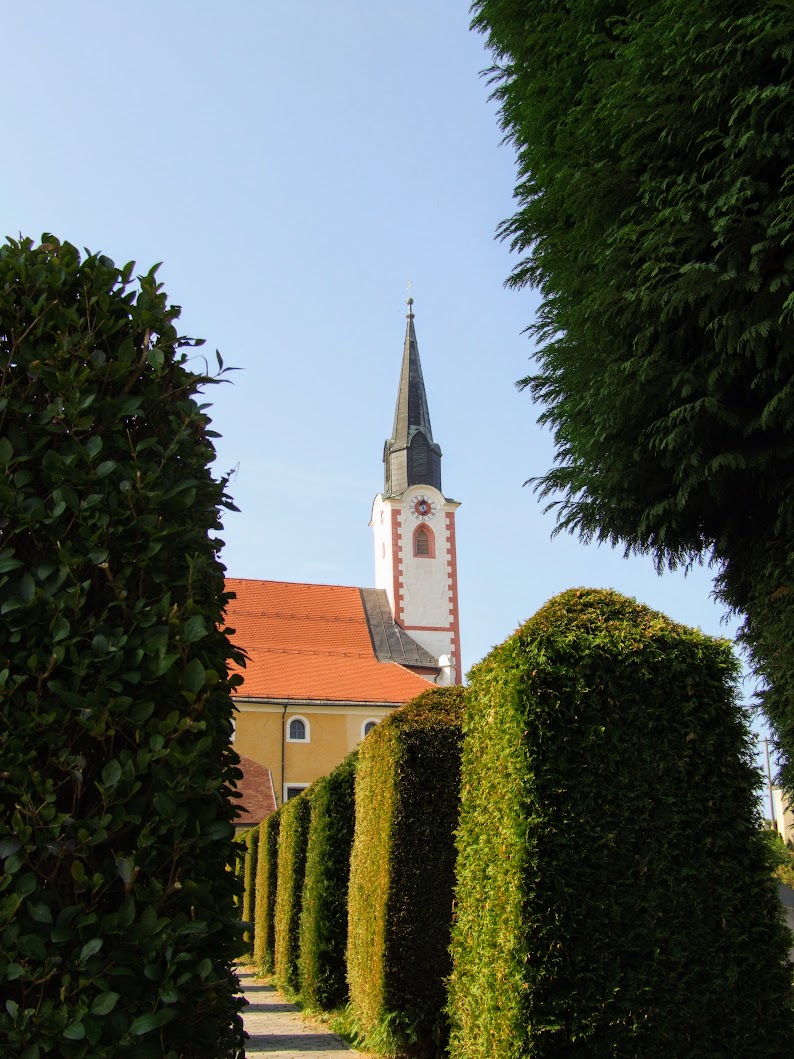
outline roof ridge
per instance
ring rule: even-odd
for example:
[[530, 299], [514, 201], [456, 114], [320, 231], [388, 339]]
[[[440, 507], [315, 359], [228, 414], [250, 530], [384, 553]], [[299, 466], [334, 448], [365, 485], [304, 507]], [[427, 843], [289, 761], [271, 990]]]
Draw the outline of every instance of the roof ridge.
[[315, 589], [335, 588], [350, 589], [356, 591], [360, 590], [359, 586], [335, 583], [298, 582], [273, 579], [252, 578], [231, 576], [225, 576], [225, 582], [244, 582], [252, 584], [283, 585], [293, 587], [305, 587]]
[[371, 651], [349, 650], [342, 651], [328, 650], [295, 648], [291, 647], [270, 647], [257, 645], [257, 652], [265, 654], [276, 654], [307, 655], [329, 657], [339, 657], [368, 658], [372, 657]]
[[335, 624], [346, 622], [353, 624], [361, 624], [361, 616], [321, 614], [321, 615], [301, 612], [279, 611], [263, 609], [241, 607], [235, 609], [237, 614], [255, 615], [259, 617], [286, 618], [292, 618], [304, 621], [331, 621]]

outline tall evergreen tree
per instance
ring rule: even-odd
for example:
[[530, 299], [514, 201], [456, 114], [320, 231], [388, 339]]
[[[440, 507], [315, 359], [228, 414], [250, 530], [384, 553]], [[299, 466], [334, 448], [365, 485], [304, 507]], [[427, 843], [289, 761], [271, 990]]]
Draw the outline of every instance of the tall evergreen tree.
[[520, 382], [542, 406], [540, 420], [552, 429], [556, 444], [556, 465], [534, 484], [557, 512], [558, 529], [654, 556], [659, 567], [712, 559], [719, 563], [718, 594], [728, 606], [745, 614], [743, 636], [767, 685], [764, 703], [790, 759], [794, 754], [794, 337], [792, 330], [794, 181], [794, 5], [788, 0], [621, 0], [474, 0], [474, 26], [485, 34], [496, 63], [491, 73], [505, 131], [519, 153], [518, 211], [500, 229], [520, 256], [509, 283], [539, 288], [542, 307], [530, 330], [539, 341], [536, 372]]

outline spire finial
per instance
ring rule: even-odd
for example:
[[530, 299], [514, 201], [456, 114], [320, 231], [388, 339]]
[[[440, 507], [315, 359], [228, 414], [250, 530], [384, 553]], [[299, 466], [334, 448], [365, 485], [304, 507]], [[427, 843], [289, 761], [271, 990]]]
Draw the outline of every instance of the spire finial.
[[407, 315], [407, 319], [413, 319], [414, 316], [412, 308], [414, 300], [412, 296], [412, 283], [409, 279], [407, 286], [408, 296], [406, 303], [408, 305], [409, 311]]

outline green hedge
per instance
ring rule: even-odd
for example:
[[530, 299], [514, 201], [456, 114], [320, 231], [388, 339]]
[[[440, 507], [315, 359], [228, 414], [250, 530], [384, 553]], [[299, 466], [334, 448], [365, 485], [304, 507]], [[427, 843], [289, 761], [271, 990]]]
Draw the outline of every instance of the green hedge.
[[242, 914], [244, 899], [245, 875], [247, 851], [247, 831], [237, 831], [234, 837], [233, 862], [229, 868], [234, 872], [237, 882], [237, 891], [234, 897], [234, 905], [240, 910], [241, 918], [244, 918]]
[[311, 793], [307, 790], [284, 804], [279, 811], [281, 819], [278, 843], [277, 886], [275, 913], [275, 975], [277, 986], [288, 991], [297, 991], [300, 987], [299, 958], [299, 931], [301, 904], [305, 872], [308, 832], [311, 809]]
[[277, 812], [260, 823], [259, 830], [255, 892], [254, 930], [254, 943], [253, 956], [256, 967], [264, 974], [272, 974], [275, 966], [275, 914], [277, 887], [278, 842], [281, 817]]
[[791, 970], [786, 963], [787, 939], [759, 825], [751, 744], [736, 690], [737, 664], [727, 643], [706, 637], [611, 591], [573, 590], [551, 600], [526, 625], [473, 669], [465, 725], [457, 894], [450, 1000], [452, 1059], [581, 1056], [702, 1057], [779, 1057], [792, 1054]]
[[244, 886], [242, 905], [242, 921], [251, 924], [251, 928], [245, 932], [244, 937], [248, 954], [253, 955], [255, 931], [254, 918], [255, 914], [259, 827], [252, 827], [245, 832], [245, 848], [243, 882]]
[[445, 1039], [445, 976], [450, 972], [449, 947], [455, 855], [453, 836], [458, 814], [461, 726], [464, 691], [458, 687], [430, 689], [384, 719], [360, 746], [356, 780], [355, 833], [350, 870], [348, 972], [352, 1013], [372, 1046], [395, 1047], [416, 1054], [433, 1054]]
[[192, 371], [175, 324], [180, 309], [170, 306], [153, 270], [133, 282], [134, 262], [119, 270], [112, 262], [46, 236], [41, 245], [11, 239], [0, 248], [0, 614], [0, 1054], [18, 1057], [237, 1057], [244, 1047], [233, 961], [241, 950], [234, 863], [231, 786], [240, 775], [230, 742], [232, 707], [228, 659], [239, 658], [224, 633], [224, 569], [218, 560], [220, 509], [230, 503], [209, 469], [215, 453], [200, 391], [212, 379]]
[[299, 965], [302, 1000], [310, 1007], [334, 1011], [347, 1001], [346, 967], [348, 886], [354, 826], [354, 786], [357, 751], [353, 751], [330, 775], [315, 782], [312, 787], [311, 810], [299, 934], [300, 946]]

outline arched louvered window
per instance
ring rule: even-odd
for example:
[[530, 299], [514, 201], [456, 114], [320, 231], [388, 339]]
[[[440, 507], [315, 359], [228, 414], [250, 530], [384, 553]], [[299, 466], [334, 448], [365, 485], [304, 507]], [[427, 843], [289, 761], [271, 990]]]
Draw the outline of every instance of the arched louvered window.
[[428, 476], [428, 443], [423, 433], [417, 432], [414, 436], [411, 442], [410, 449], [412, 469], [412, 475], [415, 481], [421, 482], [426, 480]]
[[431, 529], [424, 525], [419, 525], [415, 531], [413, 541], [414, 545], [413, 552], [415, 557], [434, 558], [434, 537]]

